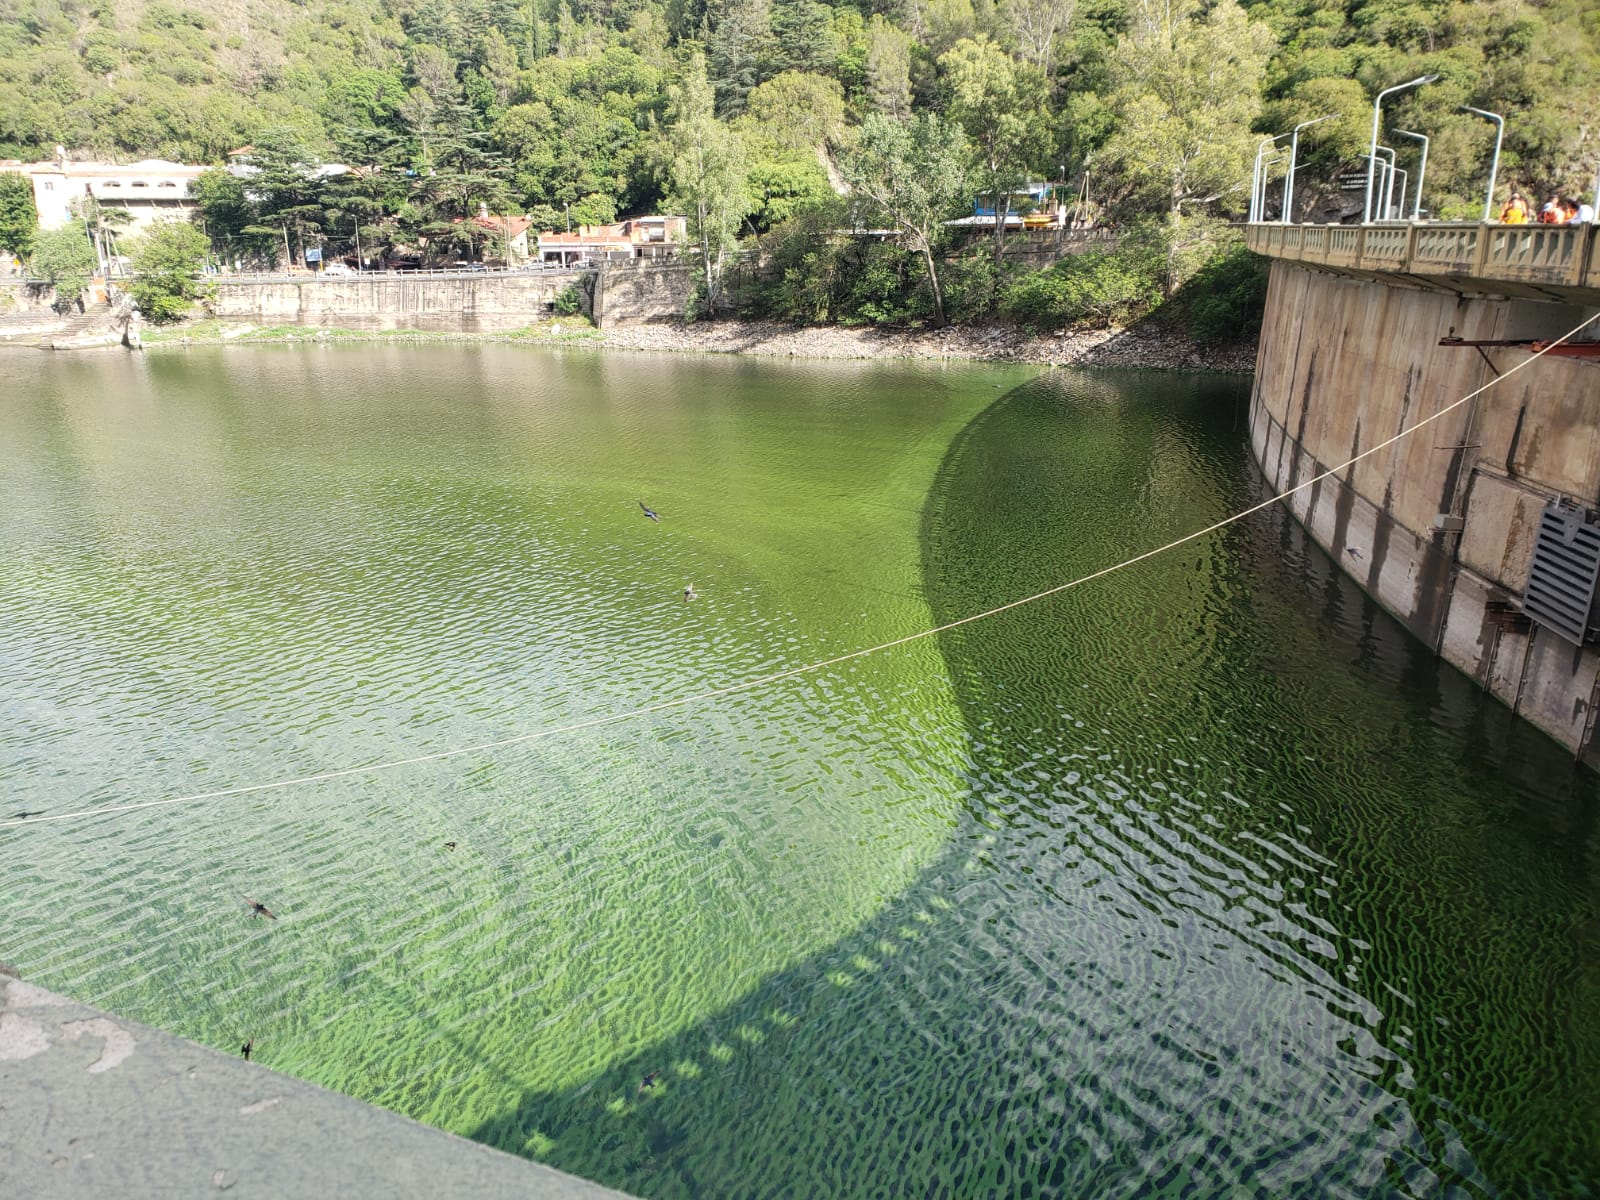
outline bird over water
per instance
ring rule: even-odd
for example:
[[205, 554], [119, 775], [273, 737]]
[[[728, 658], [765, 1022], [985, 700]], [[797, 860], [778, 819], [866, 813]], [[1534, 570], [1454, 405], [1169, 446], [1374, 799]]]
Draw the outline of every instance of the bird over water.
[[641, 498], [638, 503], [645, 516], [654, 522], [659, 523], [660, 519], [659, 515], [644, 503]]
[[253, 916], [263, 916], [273, 920], [277, 919], [276, 915], [264, 904], [256, 901], [246, 896], [244, 900], [251, 910]]

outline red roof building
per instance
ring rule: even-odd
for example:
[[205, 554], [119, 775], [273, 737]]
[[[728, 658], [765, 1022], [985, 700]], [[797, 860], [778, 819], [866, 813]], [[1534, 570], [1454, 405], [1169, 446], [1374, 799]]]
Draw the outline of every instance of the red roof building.
[[599, 262], [673, 257], [686, 236], [686, 220], [680, 216], [642, 216], [607, 225], [582, 225], [575, 231], [541, 233], [536, 240], [540, 262], [565, 266], [587, 265]]

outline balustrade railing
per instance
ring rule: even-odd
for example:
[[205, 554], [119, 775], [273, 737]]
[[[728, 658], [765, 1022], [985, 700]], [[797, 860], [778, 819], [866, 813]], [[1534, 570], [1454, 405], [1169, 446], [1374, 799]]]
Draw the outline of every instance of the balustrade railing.
[[1412, 266], [1419, 273], [1472, 275], [1478, 271], [1482, 226], [1475, 223], [1470, 225], [1448, 224], [1433, 224], [1418, 226], [1412, 249]]
[[1483, 269], [1496, 277], [1571, 285], [1581, 283], [1584, 242], [1588, 227], [1524, 226], [1488, 226], [1487, 244], [1482, 262]]
[[1344, 227], [1329, 227], [1327, 246], [1324, 261], [1330, 265], [1354, 267], [1359, 263], [1363, 230], [1358, 227]]
[[1362, 266], [1369, 269], [1392, 270], [1405, 267], [1410, 257], [1412, 232], [1411, 227], [1375, 227], [1362, 230], [1360, 261]]
[[1413, 224], [1380, 224], [1363, 226], [1256, 224], [1246, 227], [1246, 244], [1252, 251], [1271, 256], [1363, 270], [1600, 289], [1600, 236], [1593, 225], [1544, 226], [1433, 222]]

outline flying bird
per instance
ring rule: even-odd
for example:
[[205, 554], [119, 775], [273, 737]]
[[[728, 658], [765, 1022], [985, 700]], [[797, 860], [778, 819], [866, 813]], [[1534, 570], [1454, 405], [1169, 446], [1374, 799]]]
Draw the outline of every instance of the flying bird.
[[640, 500], [638, 503], [645, 516], [654, 522], [659, 523], [660, 519], [657, 513]]
[[698, 598], [698, 594], [694, 589], [693, 585], [689, 584], [684, 588], [683, 598], [685, 602], [693, 601]]
[[443, 844], [445, 849], [448, 851], [453, 851], [457, 848], [457, 841], [448, 841]]
[[661, 1075], [661, 1071], [657, 1070], [649, 1073], [644, 1076], [640, 1084], [640, 1093], [645, 1090], [654, 1088]]
[[21, 810], [14, 814], [14, 819], [26, 819], [44, 814], [44, 810]]
[[253, 1049], [253, 1038], [244, 1043], [241, 1048], [242, 1056], [246, 1062], [250, 1060]]
[[253, 916], [263, 916], [273, 920], [277, 919], [276, 915], [264, 904], [256, 901], [246, 896], [244, 900], [251, 910]]

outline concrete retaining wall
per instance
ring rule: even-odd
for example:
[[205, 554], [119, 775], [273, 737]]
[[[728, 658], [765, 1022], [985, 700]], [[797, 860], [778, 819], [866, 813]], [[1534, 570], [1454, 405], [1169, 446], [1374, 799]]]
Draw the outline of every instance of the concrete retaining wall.
[[[1600, 508], [1600, 363], [1546, 356], [1469, 403], [1341, 473], [1298, 492], [1289, 503], [1303, 525], [1375, 599], [1450, 662], [1579, 755], [1592, 762], [1600, 655], [1515, 618], [1526, 585], [1534, 535], [1545, 501], [1560, 495]], [[1530, 357], [1526, 348], [1441, 347], [1440, 338], [1487, 339], [1555, 338], [1583, 320], [1585, 310], [1554, 302], [1453, 296], [1316, 272], [1280, 260], [1273, 263], [1250, 414], [1254, 454], [1276, 490], [1287, 490], [1422, 421]]]
[[548, 270], [524, 273], [460, 273], [439, 276], [400, 274], [219, 281], [213, 310], [218, 317], [261, 323], [372, 329], [413, 329], [437, 332], [504, 332], [553, 316], [556, 298], [575, 285], [583, 295], [583, 308], [603, 328], [632, 322], [681, 319], [693, 289], [694, 273], [690, 265], [632, 263], [606, 266], [596, 270]]
[[0, 279], [0, 317], [12, 314], [29, 313], [52, 309], [55, 298], [55, 289], [51, 285], [32, 282], [20, 277]]
[[592, 301], [592, 315], [597, 327], [604, 329], [622, 324], [683, 319], [698, 277], [696, 265], [686, 263], [654, 264], [640, 262], [635, 264], [609, 265], [596, 273]]
[[216, 316], [262, 323], [374, 329], [413, 329], [437, 332], [504, 332], [550, 316], [557, 296], [575, 283], [587, 296], [590, 271], [544, 271], [525, 274], [461, 274], [440, 277], [402, 274], [322, 277], [272, 281], [221, 280], [213, 306]]

